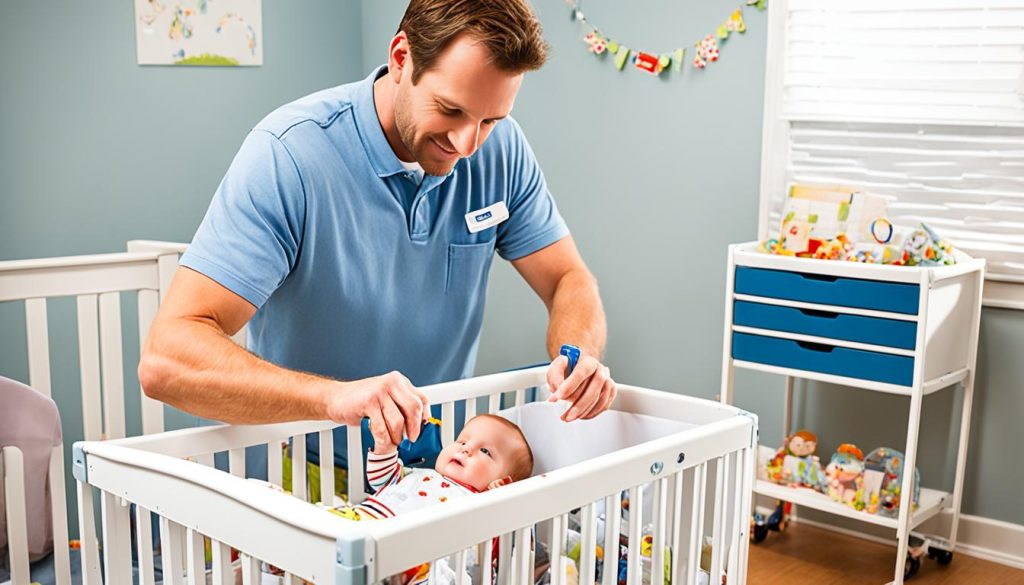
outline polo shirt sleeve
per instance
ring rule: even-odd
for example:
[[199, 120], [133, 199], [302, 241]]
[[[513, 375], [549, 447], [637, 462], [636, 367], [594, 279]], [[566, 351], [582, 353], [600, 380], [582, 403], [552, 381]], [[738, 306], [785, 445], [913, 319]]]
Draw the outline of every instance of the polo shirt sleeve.
[[216, 192], [209, 208], [190, 246], [180, 260], [180, 264], [203, 274], [242, 297], [259, 309], [281, 284], [293, 268], [300, 248], [306, 209], [304, 188], [295, 162], [288, 150], [278, 137], [268, 131], [256, 129], [247, 136]]
[[558, 211], [536, 158], [520, 127], [512, 118], [508, 118], [509, 144], [508, 151], [509, 178], [510, 191], [506, 202], [509, 212], [509, 219], [498, 225], [496, 249], [501, 257], [509, 261], [521, 258], [550, 245], [570, 234], [568, 228]]

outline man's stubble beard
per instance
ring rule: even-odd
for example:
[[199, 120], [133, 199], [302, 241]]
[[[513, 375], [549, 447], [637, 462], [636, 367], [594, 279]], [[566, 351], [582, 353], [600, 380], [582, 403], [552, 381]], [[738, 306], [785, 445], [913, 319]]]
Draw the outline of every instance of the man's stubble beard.
[[447, 175], [458, 161], [449, 166], [443, 166], [428, 160], [423, 151], [434, 148], [429, 137], [424, 136], [421, 145], [416, 142], [416, 125], [409, 114], [411, 109], [407, 92], [399, 88], [395, 102], [395, 123], [400, 139], [413, 156], [414, 160], [420, 164], [426, 175], [443, 176]]

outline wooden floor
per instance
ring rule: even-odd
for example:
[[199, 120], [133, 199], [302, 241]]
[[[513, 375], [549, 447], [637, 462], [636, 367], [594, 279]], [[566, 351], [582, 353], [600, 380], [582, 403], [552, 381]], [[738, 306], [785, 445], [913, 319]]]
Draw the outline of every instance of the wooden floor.
[[[771, 532], [761, 544], [751, 544], [748, 579], [749, 585], [883, 585], [892, 581], [895, 558], [895, 548], [806, 525], [791, 524], [783, 534]], [[907, 585], [1024, 585], [1024, 571], [957, 553], [949, 565], [941, 566], [932, 560], [924, 558], [918, 575], [907, 581]]]

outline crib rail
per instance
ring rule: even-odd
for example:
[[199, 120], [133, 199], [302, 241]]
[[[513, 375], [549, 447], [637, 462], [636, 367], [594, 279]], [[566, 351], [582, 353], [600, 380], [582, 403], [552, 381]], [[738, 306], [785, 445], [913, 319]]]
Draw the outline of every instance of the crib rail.
[[[537, 547], [548, 547], [553, 585], [564, 585], [563, 562], [570, 522], [580, 522], [580, 582], [591, 582], [602, 571], [602, 585], [614, 585], [619, 571], [619, 546], [621, 493], [629, 492], [628, 575], [629, 584], [695, 583], [706, 538], [712, 543], [710, 574], [715, 584], [728, 572], [732, 583], [743, 583], [746, 563], [746, 524], [757, 420], [718, 403], [621, 385], [613, 409], [700, 421], [700, 426], [478, 495], [389, 521], [352, 523], [309, 505], [303, 479], [293, 473], [293, 496], [244, 479], [244, 448], [262, 443], [277, 447], [290, 437], [296, 462], [307, 433], [320, 433], [322, 447], [330, 442], [332, 423], [288, 423], [275, 425], [207, 427], [108, 442], [76, 444], [75, 469], [82, 498], [95, 488], [103, 494], [104, 557], [109, 575], [129, 573], [133, 544], [121, 534], [129, 523], [129, 504], [135, 504], [137, 519], [159, 513], [164, 578], [170, 582], [205, 583], [204, 539], [209, 539], [214, 584], [230, 585], [238, 572], [245, 583], [269, 577], [260, 571], [260, 560], [283, 570], [282, 585], [300, 578], [316, 583], [372, 583], [421, 563], [450, 557], [459, 585], [469, 585], [461, 568], [475, 556], [479, 572], [472, 581], [489, 583], [491, 537], [497, 537], [497, 583], [531, 583]], [[423, 388], [435, 404], [441, 404], [445, 427], [453, 427], [456, 400], [484, 403], [482, 410], [497, 411], [504, 393], [510, 406], [546, 395], [531, 396], [528, 387], [545, 382], [543, 367]], [[361, 461], [361, 433], [350, 429], [349, 462]], [[216, 452], [230, 453], [230, 475], [210, 467]], [[280, 459], [270, 458], [270, 482], [280, 485]], [[152, 549], [135, 544], [135, 554], [153, 567]], [[320, 477], [332, 476], [331, 461], [322, 451]], [[361, 481], [350, 481], [350, 495], [361, 495]], [[640, 552], [645, 535], [650, 539], [648, 561]], [[86, 572], [86, 582], [98, 583], [99, 571]], [[228, 569], [232, 548], [241, 554]], [[599, 564], [595, 553], [599, 544], [605, 552]]]

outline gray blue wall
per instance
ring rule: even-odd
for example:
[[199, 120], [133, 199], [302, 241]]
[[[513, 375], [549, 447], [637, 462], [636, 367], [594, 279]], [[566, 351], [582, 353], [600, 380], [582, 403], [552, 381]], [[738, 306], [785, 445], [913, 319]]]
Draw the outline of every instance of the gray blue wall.
[[[0, 123], [5, 130], [0, 155], [0, 259], [115, 251], [131, 238], [189, 240], [246, 130], [275, 106], [319, 88], [359, 78], [386, 57], [387, 44], [405, 8], [400, 0], [264, 2], [265, 66], [251, 69], [172, 69], [135, 66], [131, 7], [128, 2], [59, 9], [46, 3], [0, 3], [0, 21], [8, 24], [0, 41]], [[609, 321], [608, 363], [618, 381], [709, 397], [717, 395], [720, 375], [726, 245], [756, 235], [766, 14], [747, 10], [748, 33], [729, 41], [720, 60], [702, 72], [690, 68], [659, 80], [634, 71], [617, 72], [609, 62], [589, 55], [563, 1], [535, 0], [553, 52], [545, 69], [529, 75], [513, 112], [528, 135], [581, 251], [600, 281]], [[985, 309], [964, 512], [1024, 524], [1024, 511], [1010, 488], [1024, 479], [1017, 463], [1024, 440], [1021, 349], [1024, 345], [1024, 312]], [[796, 419], [819, 434], [825, 456], [840, 442], [853, 441], [866, 448], [904, 443], [907, 400], [858, 390], [814, 388], [800, 391]], [[478, 370], [489, 372], [544, 359], [545, 308], [505, 262], [495, 261]], [[667, 51], [708, 32], [737, 6], [735, 2], [680, 3], [676, 0], [645, 0], [640, 10], [636, 3], [586, 3], [588, 17], [631, 46]], [[926, 485], [950, 487], [952, 453], [948, 430], [960, 419], [949, 389], [925, 400], [921, 469]], [[773, 444], [781, 438], [781, 378], [741, 372], [737, 380], [739, 404], [761, 415], [763, 440]], [[25, 380], [24, 340], [5, 331], [24, 322], [19, 308], [0, 304], [0, 373]], [[77, 370], [54, 372], [63, 390], [73, 391]], [[71, 318], [71, 306], [53, 308], [51, 322]], [[59, 363], [77, 363], [77, 356], [54, 354]]]

